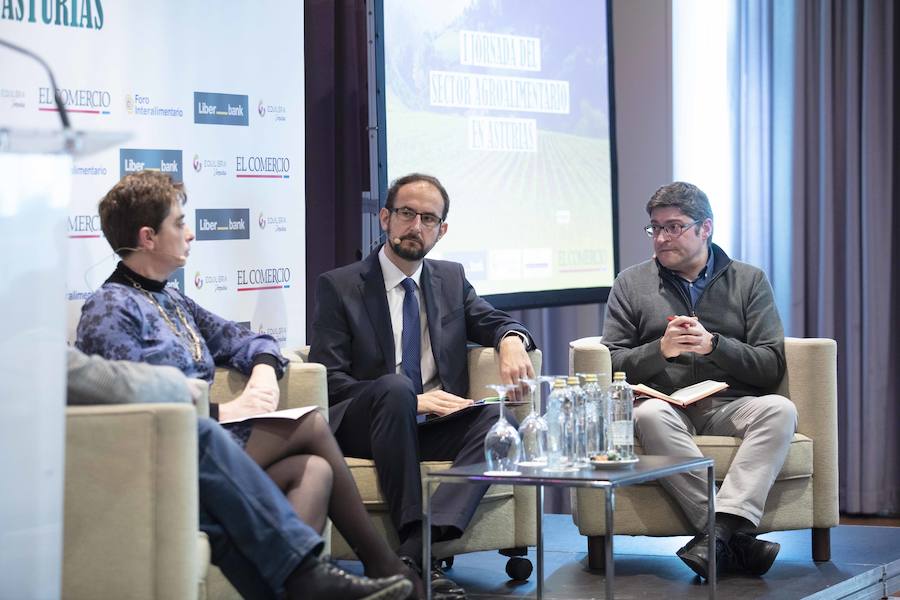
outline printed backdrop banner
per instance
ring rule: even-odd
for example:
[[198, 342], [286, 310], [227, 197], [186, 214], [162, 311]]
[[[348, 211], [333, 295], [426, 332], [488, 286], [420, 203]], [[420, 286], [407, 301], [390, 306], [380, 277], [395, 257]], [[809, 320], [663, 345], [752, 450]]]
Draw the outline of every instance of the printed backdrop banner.
[[[158, 170], [185, 184], [188, 198], [184, 213], [196, 236], [186, 265], [169, 282], [209, 310], [275, 337], [288, 350], [305, 343], [305, 252], [303, 34], [303, 0], [211, 4], [196, 2], [129, 2], [109, 0], [83, 0], [79, 2], [3, 2], [0, 11], [0, 38], [34, 51], [51, 65], [75, 130], [127, 132], [132, 137], [120, 146], [75, 162], [73, 170], [73, 200], [68, 212], [68, 257], [68, 339], [72, 341], [83, 301], [106, 280], [117, 261], [102, 233], [97, 212], [98, 200], [125, 174], [146, 169]], [[37, 63], [0, 46], [0, 127], [48, 130], [60, 125], [47, 76]]]

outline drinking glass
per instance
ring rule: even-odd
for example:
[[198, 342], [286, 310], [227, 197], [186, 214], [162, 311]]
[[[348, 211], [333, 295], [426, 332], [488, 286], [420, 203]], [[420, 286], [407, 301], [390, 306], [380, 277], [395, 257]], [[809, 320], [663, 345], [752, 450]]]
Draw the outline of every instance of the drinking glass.
[[548, 429], [546, 421], [541, 415], [539, 409], [543, 382], [548, 382], [552, 384], [553, 377], [547, 376], [538, 376], [534, 378], [522, 378], [521, 381], [528, 386], [531, 402], [531, 411], [521, 423], [518, 430], [522, 443], [521, 459], [518, 464], [522, 466], [534, 467], [547, 465], [547, 435]]
[[499, 418], [486, 435], [484, 445], [488, 474], [495, 474], [499, 473], [511, 475], [519, 473], [515, 468], [519, 458], [521, 441], [517, 430], [506, 420], [504, 412], [504, 405], [510, 391], [517, 386], [511, 384], [496, 384], [487, 386], [495, 391], [499, 399]]

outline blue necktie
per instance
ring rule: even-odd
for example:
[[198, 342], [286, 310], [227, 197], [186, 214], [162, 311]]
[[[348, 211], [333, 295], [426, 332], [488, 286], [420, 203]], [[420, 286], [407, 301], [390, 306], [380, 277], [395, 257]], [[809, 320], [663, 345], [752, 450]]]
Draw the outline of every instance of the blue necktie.
[[421, 332], [419, 308], [419, 304], [415, 294], [416, 284], [411, 278], [406, 278], [401, 282], [405, 292], [403, 307], [401, 342], [402, 355], [401, 366], [401, 372], [412, 380], [416, 394], [421, 394], [423, 390], [421, 371]]

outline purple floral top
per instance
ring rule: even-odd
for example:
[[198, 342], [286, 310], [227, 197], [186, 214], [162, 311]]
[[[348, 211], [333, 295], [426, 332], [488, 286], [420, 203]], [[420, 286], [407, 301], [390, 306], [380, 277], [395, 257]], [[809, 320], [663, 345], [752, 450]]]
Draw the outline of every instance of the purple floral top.
[[[209, 312], [179, 292], [165, 287], [165, 283], [147, 279], [137, 274], [120, 262], [113, 274], [84, 304], [77, 330], [76, 347], [87, 354], [96, 354], [108, 359], [125, 360], [177, 367], [187, 376], [212, 382], [216, 365], [233, 368], [249, 376], [254, 364], [271, 364], [280, 378], [288, 361], [282, 357], [277, 341], [272, 336], [255, 334], [246, 328]], [[202, 355], [198, 362], [192, 357], [190, 338], [176, 312], [177, 304], [187, 322], [200, 335]], [[141, 290], [135, 288], [129, 277], [150, 293], [168, 314], [171, 321], [182, 335], [176, 335], [160, 314], [158, 309]]]

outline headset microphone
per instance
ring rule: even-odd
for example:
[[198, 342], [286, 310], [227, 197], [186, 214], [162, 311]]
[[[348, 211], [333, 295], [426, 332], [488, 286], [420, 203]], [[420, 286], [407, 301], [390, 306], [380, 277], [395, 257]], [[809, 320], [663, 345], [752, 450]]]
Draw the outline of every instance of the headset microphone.
[[397, 237], [396, 237], [392, 239], [392, 243], [395, 245], [400, 245], [402, 241], [401, 238]]

